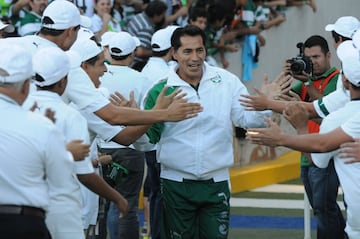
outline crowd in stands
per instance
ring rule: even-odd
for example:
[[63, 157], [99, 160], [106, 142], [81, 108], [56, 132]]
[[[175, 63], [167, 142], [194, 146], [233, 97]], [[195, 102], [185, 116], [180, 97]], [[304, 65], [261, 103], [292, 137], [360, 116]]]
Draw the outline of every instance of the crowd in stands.
[[[143, 37], [141, 47], [149, 50], [149, 43], [151, 35], [154, 31], [169, 25], [176, 25], [183, 26], [187, 24], [196, 24], [196, 21], [203, 21], [198, 26], [206, 32], [208, 56], [207, 60], [210, 64], [217, 65], [227, 68], [229, 64], [224, 55], [224, 51], [237, 52], [240, 46], [233, 43], [247, 35], [255, 35], [256, 49], [266, 44], [261, 32], [274, 26], [278, 26], [286, 20], [286, 8], [290, 6], [299, 6], [308, 5], [315, 13], [317, 8], [314, 0], [233, 0], [229, 1], [207, 0], [201, 0], [175, 1], [163, 0], [163, 6], [156, 5], [152, 8], [147, 8], [150, 0], [73, 0], [72, 2], [78, 7], [81, 13], [90, 18], [91, 22], [91, 29], [96, 35], [101, 36], [106, 32], [112, 32], [127, 31], [134, 35]], [[17, 0], [11, 1], [1, 0], [0, 9], [2, 25], [0, 30], [2, 37], [6, 37], [32, 35], [39, 31], [41, 26], [41, 17], [45, 8], [52, 1], [46, 0]], [[148, 26], [151, 30], [147, 33], [133, 32], [144, 27], [145, 22], [139, 22], [138, 14], [144, 14], [151, 19]], [[152, 52], [138, 50], [136, 61], [145, 62], [140, 58], [148, 59]], [[212, 57], [216, 53], [220, 53], [220, 64]], [[255, 62], [257, 62], [258, 51], [253, 52]], [[139, 70], [144, 64], [133, 67]], [[152, 19], [154, 13], [160, 19]], [[5, 24], [10, 24], [14, 26], [5, 28]], [[165, 19], [161, 15], [162, 11], [165, 12]]]

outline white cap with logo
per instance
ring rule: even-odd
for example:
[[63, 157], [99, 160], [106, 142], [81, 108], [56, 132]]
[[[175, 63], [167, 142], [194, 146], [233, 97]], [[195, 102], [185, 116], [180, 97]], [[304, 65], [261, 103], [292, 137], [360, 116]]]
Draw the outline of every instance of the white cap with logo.
[[37, 75], [41, 76], [43, 81], [37, 81], [35, 76], [35, 82], [34, 80], [35, 85], [42, 87], [51, 85], [56, 83], [67, 75], [71, 67], [69, 56], [65, 52], [60, 49], [56, 47], [49, 47], [47, 48], [43, 48], [38, 50], [34, 55], [32, 60], [33, 66], [33, 72]]
[[75, 5], [69, 1], [65, 0], [55, 0], [49, 4], [44, 11], [42, 18], [42, 26], [51, 29], [60, 30], [64, 30], [73, 27], [81, 25], [81, 26], [89, 28], [91, 25], [91, 19], [85, 16], [80, 15], [79, 9]]
[[351, 38], [354, 36], [353, 35], [358, 28], [360, 28], [360, 23], [358, 19], [352, 16], [344, 16], [339, 18], [338, 18], [336, 22], [334, 24], [330, 24], [326, 25], [325, 30], [328, 31], [334, 31], [340, 35], [346, 37]]
[[342, 67], [344, 74], [349, 81], [354, 85], [358, 87], [360, 86], [360, 53], [359, 49], [355, 47], [352, 41], [346, 41], [342, 43], [341, 43], [337, 49], [337, 54], [342, 63]]
[[138, 38], [133, 36], [128, 33], [123, 31], [124, 32], [119, 32], [117, 33], [109, 39], [109, 51], [110, 55], [117, 56], [124, 56], [128, 55], [133, 52], [136, 48], [136, 47], [140, 46], [140, 42]]
[[14, 44], [8, 44], [0, 44], [0, 50], [1, 54], [0, 61], [0, 83], [14, 83], [23, 81], [29, 78], [33, 75], [32, 68], [32, 57], [31, 53], [27, 50], [18, 45]]

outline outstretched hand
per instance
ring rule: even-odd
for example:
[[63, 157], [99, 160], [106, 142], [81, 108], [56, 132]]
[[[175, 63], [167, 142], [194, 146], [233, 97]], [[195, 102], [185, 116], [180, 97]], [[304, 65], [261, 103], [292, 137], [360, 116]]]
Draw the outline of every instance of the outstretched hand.
[[248, 129], [246, 135], [246, 139], [247, 139], [251, 142], [257, 144], [265, 145], [274, 147], [277, 146], [281, 145], [283, 132], [279, 126], [273, 121], [269, 118], [268, 117], [264, 117], [265, 122], [268, 124], [268, 128], [256, 128]]
[[267, 75], [264, 76], [261, 91], [265, 93], [271, 99], [277, 99], [278, 96], [283, 94], [287, 94], [290, 90], [293, 79], [290, 75], [288, 75], [283, 71], [271, 82], [269, 82], [268, 77]]
[[110, 94], [110, 98], [109, 99], [111, 103], [117, 106], [124, 107], [138, 108], [137, 104], [134, 98], [134, 91], [131, 91], [129, 96], [129, 100], [126, 99], [122, 94], [117, 91], [112, 94]]
[[184, 98], [186, 95], [186, 93], [181, 93], [182, 90], [180, 88], [175, 90], [175, 91], [168, 95], [166, 95], [166, 93], [169, 88], [168, 86], [165, 86], [162, 90], [157, 98], [156, 103], [154, 107], [154, 109], [167, 109], [174, 101], [181, 100], [181, 99], [185, 100]]
[[280, 95], [288, 93], [291, 87], [292, 80], [291, 76], [285, 74], [285, 72], [281, 72], [273, 82], [269, 82], [267, 74], [265, 75], [263, 81], [261, 89], [254, 87], [254, 92], [255, 90], [256, 95], [241, 95], [242, 99], [238, 99], [244, 107], [248, 110], [252, 110], [259, 111], [269, 109], [269, 103], [271, 100], [278, 99]]

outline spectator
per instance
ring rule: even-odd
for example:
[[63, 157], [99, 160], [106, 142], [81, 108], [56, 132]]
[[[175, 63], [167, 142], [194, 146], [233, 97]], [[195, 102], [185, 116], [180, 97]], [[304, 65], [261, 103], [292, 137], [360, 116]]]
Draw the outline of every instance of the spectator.
[[154, 33], [158, 28], [162, 28], [165, 22], [165, 18], [166, 12], [167, 7], [165, 3], [160, 0], [156, 0], [148, 3], [147, 7], [143, 12], [136, 15], [130, 20], [127, 27], [127, 31], [134, 36], [138, 37], [141, 43], [141, 45], [137, 48], [136, 52], [136, 56], [133, 63], [132, 68], [133, 68], [139, 71], [143, 68], [151, 54], [151, 38]]
[[95, 3], [94, 10], [95, 8], [95, 13], [91, 18], [92, 22], [91, 29], [96, 35], [100, 36], [104, 34], [105, 32], [109, 31], [120, 32], [121, 30], [120, 22], [117, 21], [114, 17], [114, 11], [112, 8], [110, 0], [96, 0]]
[[30, 9], [32, 11], [27, 12], [24, 17], [20, 19], [20, 25], [18, 31], [19, 35], [22, 36], [29, 35], [33, 35], [39, 31], [41, 27], [41, 18], [44, 11], [48, 4], [48, 0], [31, 0], [29, 1]]
[[205, 29], [207, 25], [207, 19], [208, 17], [207, 12], [205, 8], [197, 7], [191, 7], [189, 13], [188, 24], [194, 25], [200, 28], [201, 30], [205, 30]]

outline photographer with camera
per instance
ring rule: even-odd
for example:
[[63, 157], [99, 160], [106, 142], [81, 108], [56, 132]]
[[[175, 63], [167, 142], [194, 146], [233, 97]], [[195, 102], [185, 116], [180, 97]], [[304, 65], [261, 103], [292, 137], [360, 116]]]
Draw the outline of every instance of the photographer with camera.
[[[299, 95], [300, 99], [306, 102], [310, 102], [320, 98], [336, 90], [336, 88], [339, 72], [335, 67], [331, 67], [330, 63], [331, 57], [327, 41], [321, 36], [315, 35], [308, 38], [304, 43], [298, 43], [297, 46], [301, 52], [298, 56], [286, 61], [285, 68], [285, 72], [292, 75], [295, 79], [300, 80], [293, 86], [292, 91]], [[302, 152], [301, 157], [301, 177], [310, 203], [317, 219], [317, 239], [344, 238], [344, 233], [345, 221], [336, 200], [338, 192], [339, 182], [334, 166], [333, 160], [330, 161], [327, 168], [317, 168]], [[319, 133], [320, 119], [313, 119], [308, 121], [308, 133]]]

